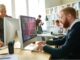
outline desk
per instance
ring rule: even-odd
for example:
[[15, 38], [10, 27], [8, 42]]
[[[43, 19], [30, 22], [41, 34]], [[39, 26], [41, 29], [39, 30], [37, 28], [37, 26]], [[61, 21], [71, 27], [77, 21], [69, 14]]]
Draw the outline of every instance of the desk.
[[[18, 49], [14, 49], [14, 54], [17, 54], [19, 56], [19, 60], [49, 60], [50, 56], [49, 54], [41, 52], [33, 52], [24, 50]], [[8, 49], [6, 48], [7, 49], [0, 50], [0, 54], [4, 52], [5, 54], [5, 52], [8, 53]]]
[[49, 33], [43, 33], [41, 34], [37, 34], [37, 36], [44, 37], [55, 37]]
[[61, 36], [64, 36], [64, 34], [53, 34], [53, 35], [50, 33], [44, 33], [40, 34], [37, 34], [37, 36], [42, 37], [53, 37], [57, 38]]
[[55, 38], [58, 38], [65, 35], [61, 34], [57, 34], [59, 35], [55, 34], [53, 35], [50, 33], [43, 33], [41, 34], [37, 34], [38, 37], [43, 37], [48, 38], [45, 40], [49, 40], [49, 38], [53, 38], [51, 39]]

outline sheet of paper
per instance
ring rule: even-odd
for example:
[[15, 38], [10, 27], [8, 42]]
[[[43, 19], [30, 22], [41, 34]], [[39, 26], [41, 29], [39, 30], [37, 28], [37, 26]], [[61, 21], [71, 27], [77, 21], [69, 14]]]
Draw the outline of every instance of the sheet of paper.
[[19, 60], [18, 55], [12, 54], [14, 55], [0, 55], [0, 60]]
[[8, 54], [8, 48], [0, 50], [0, 55], [4, 55]]

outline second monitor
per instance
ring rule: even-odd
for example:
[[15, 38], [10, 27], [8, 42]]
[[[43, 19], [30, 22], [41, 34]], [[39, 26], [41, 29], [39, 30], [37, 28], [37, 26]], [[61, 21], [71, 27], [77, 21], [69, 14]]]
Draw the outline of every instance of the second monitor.
[[[15, 38], [16, 32], [19, 36], [20, 34], [20, 28], [19, 19], [7, 17], [4, 17], [4, 38], [5, 42], [4, 42], [6, 46], [10, 41], [15, 40]], [[20, 39], [20, 36], [17, 37]]]
[[22, 37], [21, 44], [22, 48], [26, 47], [27, 45], [31, 43], [36, 41], [37, 40], [37, 36], [36, 25], [36, 19], [34, 17], [26, 16], [20, 16], [21, 24], [21, 33]]

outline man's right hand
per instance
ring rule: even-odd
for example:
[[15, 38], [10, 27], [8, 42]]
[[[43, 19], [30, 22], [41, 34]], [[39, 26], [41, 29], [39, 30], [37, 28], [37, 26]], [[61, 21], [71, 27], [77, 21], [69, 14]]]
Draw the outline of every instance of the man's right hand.
[[46, 44], [46, 42], [42, 42], [44, 41], [36, 43], [38, 44], [38, 46], [37, 50], [41, 52], [42, 50], [43, 52], [43, 48]]
[[39, 42], [36, 44], [41, 45], [41, 44], [44, 45], [47, 43], [44, 41], [40, 41], [42, 42]]

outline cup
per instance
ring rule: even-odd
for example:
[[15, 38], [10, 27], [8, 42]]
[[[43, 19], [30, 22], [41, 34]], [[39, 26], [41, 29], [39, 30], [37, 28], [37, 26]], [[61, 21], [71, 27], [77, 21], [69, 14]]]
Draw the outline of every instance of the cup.
[[9, 54], [14, 54], [14, 41], [10, 41], [8, 44], [8, 48]]

